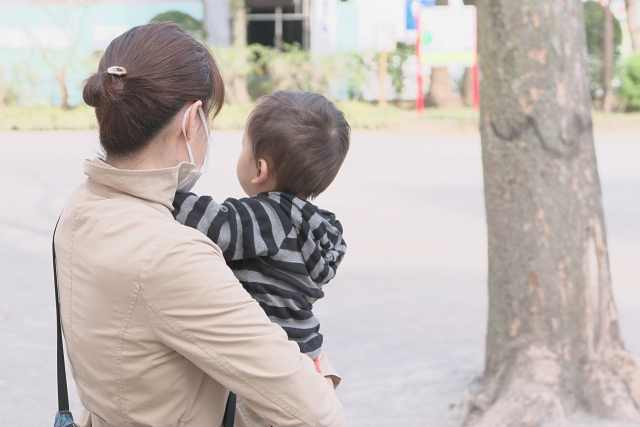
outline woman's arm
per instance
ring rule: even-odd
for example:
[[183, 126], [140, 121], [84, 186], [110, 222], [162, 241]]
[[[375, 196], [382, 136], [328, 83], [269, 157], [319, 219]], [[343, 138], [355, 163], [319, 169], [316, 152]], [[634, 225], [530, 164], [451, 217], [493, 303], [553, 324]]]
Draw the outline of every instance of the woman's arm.
[[142, 296], [146, 305], [151, 324], [158, 339], [190, 360], [211, 377], [240, 396], [247, 405], [273, 425], [285, 427], [314, 426], [342, 427], [346, 425], [342, 408], [333, 391], [316, 371], [312, 361], [300, 353], [297, 345], [289, 341], [281, 328], [270, 321], [259, 306], [242, 287], [226, 265], [219, 249], [198, 232], [171, 224], [171, 230], [161, 236], [153, 243], [140, 275]]

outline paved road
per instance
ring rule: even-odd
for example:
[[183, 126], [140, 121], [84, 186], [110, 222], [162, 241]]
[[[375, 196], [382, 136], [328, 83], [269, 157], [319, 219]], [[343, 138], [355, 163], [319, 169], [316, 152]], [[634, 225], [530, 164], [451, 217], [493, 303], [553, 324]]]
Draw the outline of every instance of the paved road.
[[[349, 156], [336, 182], [316, 203], [337, 213], [343, 223], [350, 251], [336, 278], [327, 288], [327, 297], [315, 309], [323, 324], [327, 351], [345, 379], [339, 391], [352, 427], [435, 426], [445, 425], [469, 381], [482, 372], [487, 304], [486, 287], [486, 242], [479, 138], [473, 135], [450, 136], [372, 133], [356, 133]], [[1, 425], [51, 426], [55, 409], [55, 331], [50, 259], [50, 234], [65, 197], [83, 180], [82, 160], [98, 147], [95, 132], [46, 132], [38, 133], [0, 133], [0, 201], [0, 394]], [[597, 137], [600, 168], [604, 189], [614, 288], [619, 307], [623, 334], [636, 360], [640, 360], [640, 265], [636, 259], [640, 251], [640, 134], [608, 135]], [[235, 178], [235, 159], [240, 150], [240, 132], [215, 132], [211, 168], [195, 189], [221, 199], [242, 194]], [[79, 411], [77, 396], [72, 397], [74, 407]]]

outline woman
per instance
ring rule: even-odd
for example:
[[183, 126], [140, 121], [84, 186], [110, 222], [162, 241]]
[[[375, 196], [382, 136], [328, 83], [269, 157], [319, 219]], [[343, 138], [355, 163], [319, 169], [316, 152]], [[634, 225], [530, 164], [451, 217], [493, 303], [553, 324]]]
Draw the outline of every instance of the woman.
[[[95, 107], [105, 158], [85, 162], [86, 182], [67, 200], [54, 238], [58, 261], [61, 313], [68, 355], [79, 395], [86, 410], [80, 417], [81, 426], [184, 426], [205, 427], [220, 426], [229, 389], [239, 395], [248, 410], [236, 412], [236, 426], [255, 425], [255, 412], [263, 417], [258, 425], [297, 426], [345, 426], [343, 411], [335, 395], [307, 356], [302, 357], [296, 344], [288, 341], [284, 332], [269, 319], [227, 268], [219, 248], [196, 230], [179, 225], [170, 214], [175, 191], [188, 191], [206, 168], [209, 146], [207, 117], [218, 112], [225, 97], [220, 72], [208, 50], [173, 24], [155, 23], [129, 30], [109, 44], [96, 73], [88, 79], [83, 94], [86, 104]], [[333, 372], [328, 364], [322, 372]]]

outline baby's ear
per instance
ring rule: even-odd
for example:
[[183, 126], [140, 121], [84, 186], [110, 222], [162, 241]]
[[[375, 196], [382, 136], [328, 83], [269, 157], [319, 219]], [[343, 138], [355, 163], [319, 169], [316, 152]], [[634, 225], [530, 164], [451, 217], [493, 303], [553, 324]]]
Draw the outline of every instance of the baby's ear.
[[258, 185], [266, 183], [269, 179], [270, 173], [267, 161], [264, 159], [259, 159], [257, 163], [257, 172], [255, 177], [251, 181], [252, 184]]

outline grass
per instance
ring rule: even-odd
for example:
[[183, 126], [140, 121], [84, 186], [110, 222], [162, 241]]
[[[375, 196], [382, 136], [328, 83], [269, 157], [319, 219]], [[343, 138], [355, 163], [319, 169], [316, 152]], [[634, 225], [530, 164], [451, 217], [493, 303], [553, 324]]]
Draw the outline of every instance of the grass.
[[615, 112], [617, 113], [606, 114], [600, 111], [595, 111], [593, 118], [595, 132], [613, 132], [636, 131], [640, 130], [640, 112], [625, 113]]
[[213, 124], [212, 128], [215, 130], [231, 130], [244, 129], [246, 121], [250, 113], [253, 108], [253, 104], [247, 104], [245, 105], [224, 105], [217, 117], [213, 120]]
[[[96, 129], [97, 125], [93, 108], [81, 106], [69, 110], [48, 106], [7, 106], [0, 109], [0, 131], [19, 130], [23, 131], [44, 130], [79, 130]], [[353, 129], [378, 129], [390, 127], [398, 124], [402, 121], [405, 114], [402, 110], [392, 106], [381, 108], [367, 103], [351, 101], [343, 101], [338, 103], [339, 108], [343, 111]], [[243, 129], [253, 107], [252, 103], [245, 105], [225, 105], [213, 122], [213, 129], [220, 130], [230, 130]]]
[[[340, 101], [336, 104], [344, 113], [352, 128], [358, 130], [408, 129], [419, 133], [430, 132], [437, 132], [442, 129], [457, 131], [462, 129], [476, 131], [479, 119], [479, 111], [471, 109], [426, 109], [422, 115], [391, 105], [382, 108], [370, 103], [351, 101]], [[21, 130], [79, 130], [96, 129], [97, 125], [93, 108], [82, 106], [67, 110], [49, 106], [0, 106], [0, 131]], [[225, 105], [213, 122], [213, 130], [232, 130], [243, 129], [253, 107], [253, 103], [245, 105]], [[621, 114], [623, 113], [606, 114], [594, 112], [595, 131], [640, 130], [640, 113]]]
[[82, 106], [67, 111], [57, 107], [45, 106], [7, 106], [0, 109], [0, 130], [4, 131], [15, 130], [31, 131], [34, 130], [80, 130], [93, 129], [97, 128], [97, 124], [93, 108]]
[[337, 105], [344, 113], [347, 120], [353, 129], [383, 129], [398, 125], [404, 120], [405, 112], [393, 106], [388, 105], [382, 108], [368, 103], [353, 101], [339, 101]]
[[[391, 106], [380, 108], [374, 105], [368, 103], [352, 101], [341, 101], [337, 103], [338, 108], [343, 111], [347, 120], [353, 129], [379, 129], [391, 127], [400, 124], [404, 118], [405, 112], [395, 107]], [[246, 105], [225, 105], [218, 116], [214, 120], [212, 128], [222, 130], [239, 129], [243, 129], [247, 119], [253, 107], [253, 103]]]

